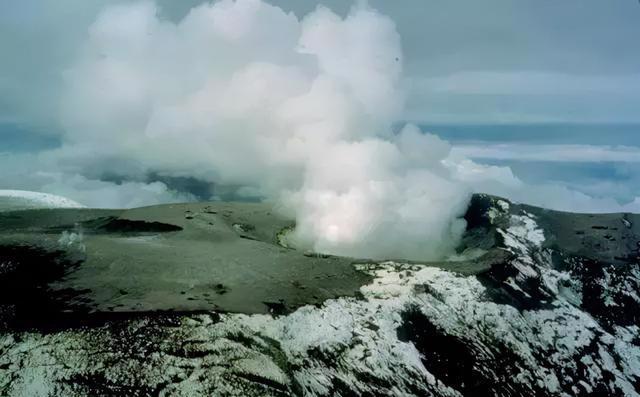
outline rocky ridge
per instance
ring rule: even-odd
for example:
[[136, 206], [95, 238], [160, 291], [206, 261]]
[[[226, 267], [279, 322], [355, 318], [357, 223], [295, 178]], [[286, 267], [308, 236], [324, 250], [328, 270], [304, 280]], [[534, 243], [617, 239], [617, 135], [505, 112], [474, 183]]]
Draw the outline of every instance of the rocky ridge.
[[398, 262], [356, 263], [356, 268], [373, 279], [361, 288], [359, 296], [330, 299], [318, 305], [308, 305], [281, 315], [208, 312], [192, 313], [146, 313], [109, 319], [103, 323], [60, 330], [6, 330], [0, 337], [0, 394], [11, 396], [52, 396], [115, 395], [138, 396], [248, 395], [357, 396], [398, 395], [459, 396], [463, 395], [530, 396], [640, 395], [640, 270], [639, 265], [640, 217], [628, 214], [592, 215], [565, 214], [512, 203], [492, 196], [476, 195], [467, 214], [469, 227], [460, 252], [479, 251], [500, 260], [478, 275], [464, 275], [430, 265]]

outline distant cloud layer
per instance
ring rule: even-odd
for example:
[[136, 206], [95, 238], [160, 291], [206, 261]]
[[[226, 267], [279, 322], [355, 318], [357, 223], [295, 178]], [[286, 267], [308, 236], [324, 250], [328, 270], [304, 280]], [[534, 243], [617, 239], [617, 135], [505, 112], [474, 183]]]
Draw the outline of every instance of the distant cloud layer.
[[567, 144], [559, 145], [551, 144], [484, 144], [480, 145], [457, 145], [453, 151], [456, 154], [471, 158], [484, 160], [489, 159], [505, 160], [528, 161], [567, 162], [609, 162], [640, 163], [640, 147], [616, 146], [575, 145]]

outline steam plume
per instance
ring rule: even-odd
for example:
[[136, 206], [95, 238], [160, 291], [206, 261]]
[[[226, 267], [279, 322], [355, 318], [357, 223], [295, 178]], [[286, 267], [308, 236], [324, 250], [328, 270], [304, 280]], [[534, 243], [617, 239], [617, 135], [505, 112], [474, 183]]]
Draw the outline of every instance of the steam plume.
[[169, 175], [188, 175], [218, 183], [245, 186], [273, 201], [298, 221], [293, 239], [302, 246], [324, 252], [358, 256], [421, 259], [433, 259], [447, 254], [456, 244], [465, 224], [459, 217], [465, 211], [469, 190], [455, 180], [443, 162], [449, 154], [449, 145], [409, 124], [394, 134], [391, 129], [403, 112], [403, 93], [398, 89], [402, 71], [401, 43], [393, 22], [361, 2], [344, 18], [321, 6], [302, 19], [259, 0], [225, 0], [195, 7], [178, 24], [160, 19], [154, 2], [145, 2], [106, 7], [90, 28], [84, 46], [65, 75], [66, 88], [62, 98], [62, 122], [66, 129], [65, 142], [71, 147], [99, 146], [104, 152], [135, 159], [148, 168]]

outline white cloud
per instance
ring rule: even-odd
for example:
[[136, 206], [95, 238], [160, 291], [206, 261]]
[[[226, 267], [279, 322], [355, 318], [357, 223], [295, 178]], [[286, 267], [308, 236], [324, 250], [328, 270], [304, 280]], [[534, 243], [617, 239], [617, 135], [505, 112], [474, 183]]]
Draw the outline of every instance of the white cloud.
[[[149, 183], [129, 181], [118, 183], [89, 178], [79, 173], [86, 166], [91, 164], [90, 160], [84, 159], [70, 167], [64, 166], [64, 158], [59, 151], [47, 151], [42, 153], [4, 154], [0, 153], [0, 168], [3, 172], [0, 176], [0, 189], [14, 189], [47, 193], [68, 198], [88, 207], [103, 208], [124, 208], [165, 203], [193, 201], [194, 197], [188, 193], [173, 191], [164, 184], [159, 182]], [[75, 154], [75, 152], [68, 153], [64, 155]]]
[[453, 148], [453, 153], [466, 157], [477, 159], [512, 160], [521, 161], [579, 162], [626, 162], [635, 163], [640, 162], [640, 147], [620, 146], [603, 146], [568, 144], [488, 144], [468, 145], [460, 144]]
[[514, 201], [556, 210], [572, 212], [595, 213], [640, 212], [640, 196], [628, 202], [621, 204], [605, 191], [603, 196], [591, 196], [559, 184], [544, 183], [532, 184], [525, 183], [515, 176], [508, 167], [492, 166], [476, 163], [463, 157], [458, 153], [452, 153], [445, 163], [453, 172], [455, 179], [467, 185], [475, 192], [486, 193], [508, 198]]
[[[470, 191], [462, 184], [451, 182], [449, 171], [438, 161], [446, 157], [451, 147], [434, 136], [421, 134], [415, 127], [407, 127], [395, 138], [391, 133], [391, 125], [401, 117], [404, 97], [400, 84], [403, 63], [399, 37], [393, 21], [361, 3], [344, 18], [321, 6], [302, 19], [258, 0], [222, 1], [193, 8], [183, 19], [174, 23], [159, 17], [156, 5], [150, 1], [107, 7], [91, 26], [80, 54], [65, 73], [66, 86], [61, 96], [66, 158], [85, 157], [96, 149], [139, 162], [144, 168], [165, 173], [189, 175], [217, 183], [249, 187], [278, 202], [298, 221], [294, 238], [301, 245], [325, 252], [357, 256], [428, 258], [442, 257], [455, 246], [465, 224], [459, 217], [464, 213]], [[72, 191], [66, 195], [77, 198], [81, 193]], [[91, 191], [109, 192], [91, 185]]]

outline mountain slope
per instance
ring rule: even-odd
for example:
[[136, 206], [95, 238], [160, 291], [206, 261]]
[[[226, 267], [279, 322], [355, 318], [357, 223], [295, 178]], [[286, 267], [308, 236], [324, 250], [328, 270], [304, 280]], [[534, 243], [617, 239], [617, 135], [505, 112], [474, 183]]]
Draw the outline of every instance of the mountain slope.
[[563, 213], [512, 203], [492, 196], [476, 195], [467, 214], [468, 228], [461, 248], [485, 253], [474, 261], [483, 264], [478, 272], [462, 274], [431, 264], [391, 262], [353, 261], [354, 268], [368, 277], [357, 296], [332, 298], [320, 304], [304, 306], [284, 314], [192, 313], [124, 313], [97, 323], [66, 326], [64, 330], [22, 330], [7, 328], [0, 338], [0, 395], [306, 395], [433, 395], [437, 396], [484, 395], [513, 396], [639, 395], [640, 385], [640, 271], [638, 260], [640, 245], [640, 216], [628, 214], [588, 215]]

